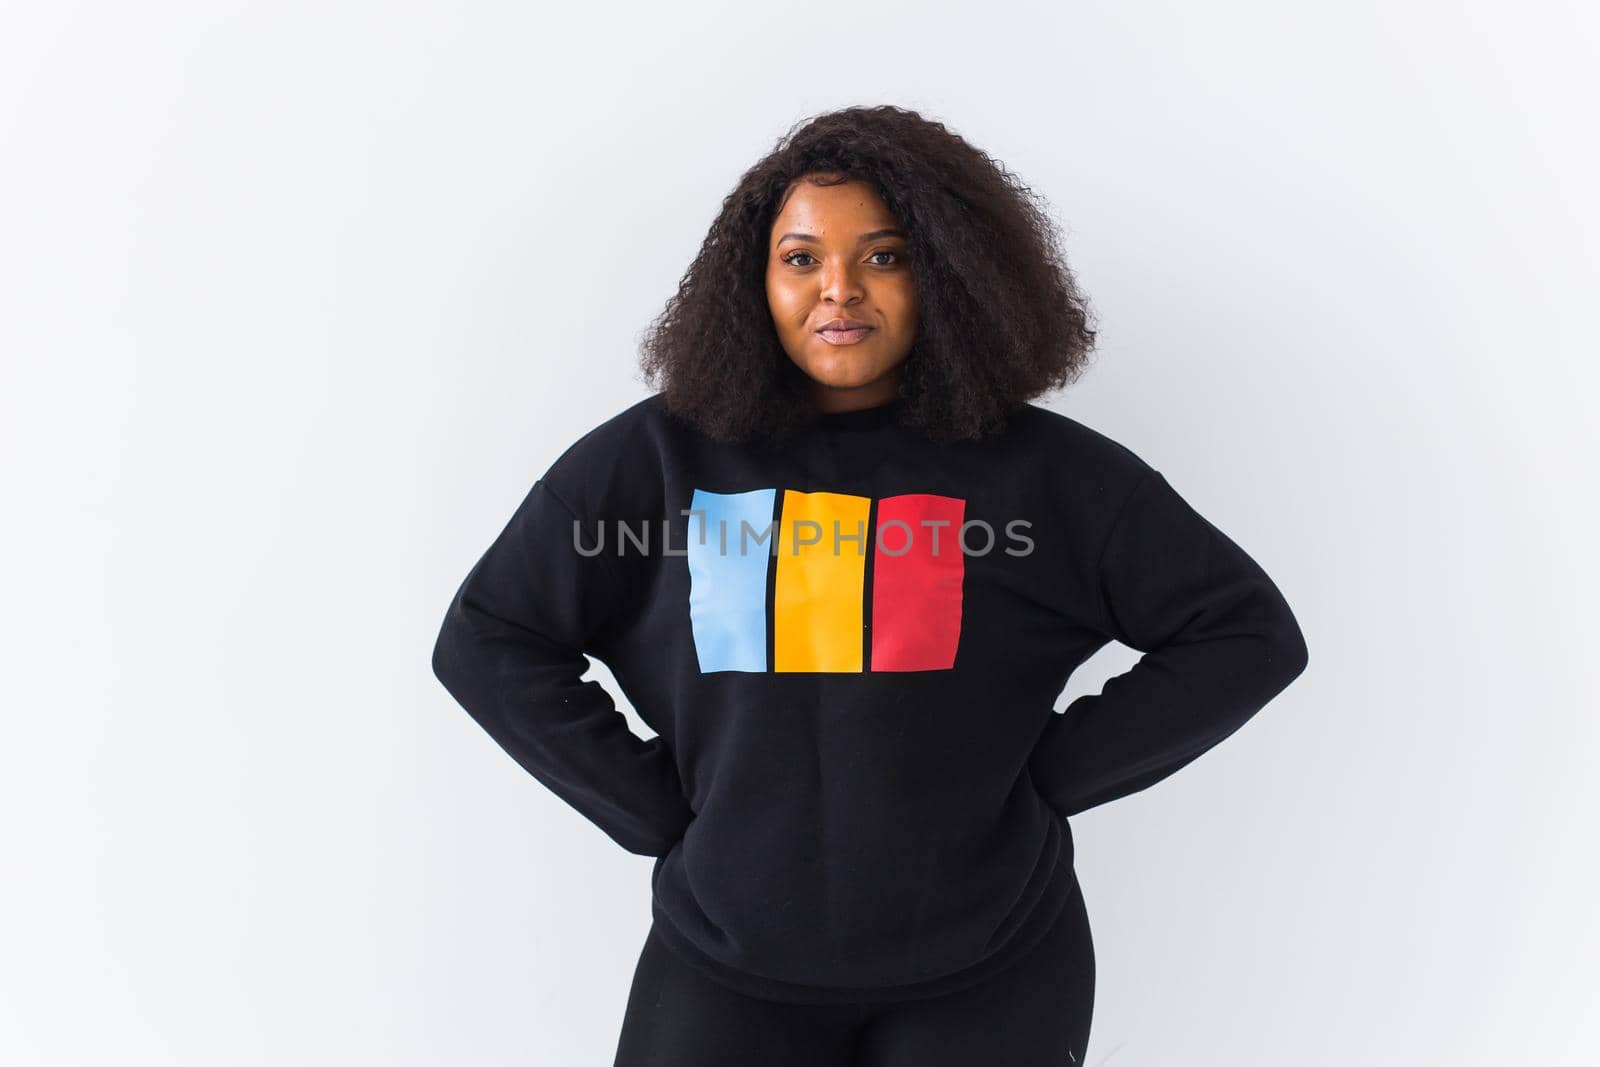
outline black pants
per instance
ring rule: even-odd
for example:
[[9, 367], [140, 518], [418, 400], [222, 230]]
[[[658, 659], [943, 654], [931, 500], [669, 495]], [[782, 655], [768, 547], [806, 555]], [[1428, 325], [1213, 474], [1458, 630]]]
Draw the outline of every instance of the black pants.
[[812, 1005], [774, 1002], [737, 993], [683, 964], [651, 931], [640, 954], [624, 1017], [614, 1067], [1078, 1067], [1084, 1063], [1094, 1000], [1095, 958], [1082, 892], [1076, 887], [1050, 933], [1020, 961], [971, 987], [941, 996], [904, 1002]]

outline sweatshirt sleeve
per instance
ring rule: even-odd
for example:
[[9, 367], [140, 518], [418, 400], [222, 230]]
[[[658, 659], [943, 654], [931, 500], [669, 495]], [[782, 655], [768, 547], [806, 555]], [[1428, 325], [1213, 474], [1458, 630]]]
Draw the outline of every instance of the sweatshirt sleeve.
[[1069, 816], [1146, 788], [1165, 779], [1232, 734], [1304, 670], [1309, 656], [1300, 628], [1280, 591], [1251, 557], [1182, 499], [1158, 470], [1149, 469], [1126, 499], [1107, 536], [1098, 566], [1103, 634], [1146, 654], [1130, 669], [1106, 682], [1099, 693], [1079, 696], [1061, 714], [1052, 714], [1028, 763], [1040, 794], [1061, 814]]
[[[633, 733], [607, 691], [598, 682], [580, 680], [590, 665], [586, 657], [627, 599], [613, 561], [605, 554], [582, 556], [575, 547], [574, 513], [542, 478], [534, 485], [505, 528], [466, 577], [447, 610], [431, 659], [435, 676], [472, 717], [521, 767], [633, 854], [661, 856], [681, 837], [693, 814], [684, 793], [672, 753], [661, 736], [646, 740]], [[582, 523], [583, 545], [593, 545], [596, 532], [592, 523]]]

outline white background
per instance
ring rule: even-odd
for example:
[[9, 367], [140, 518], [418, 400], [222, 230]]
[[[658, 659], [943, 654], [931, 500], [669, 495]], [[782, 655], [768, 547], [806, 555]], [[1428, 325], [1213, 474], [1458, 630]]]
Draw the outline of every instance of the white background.
[[[576, 436], [648, 393], [634, 369], [638, 335], [671, 293], [728, 188], [797, 119], [846, 104], [893, 102], [947, 122], [1048, 198], [1103, 331], [1096, 368], [1047, 402], [1132, 447], [1264, 565], [1295, 608], [1311, 647], [1310, 669], [1237, 736], [1167, 782], [1073, 820], [1100, 968], [1090, 1066], [1597, 1063], [1596, 484], [1596, 26], [1577, 3], [1160, 3], [748, 5], [62, 3], [5, 4], [0, 20], [0, 421], [5, 469], [3, 830], [0, 1059], [17, 1065], [609, 1064], [649, 910], [649, 859], [625, 853], [511, 762], [432, 678], [428, 657], [447, 599], [537, 475]], [[1079, 673], [1057, 707], [1133, 661], [1116, 646]]]

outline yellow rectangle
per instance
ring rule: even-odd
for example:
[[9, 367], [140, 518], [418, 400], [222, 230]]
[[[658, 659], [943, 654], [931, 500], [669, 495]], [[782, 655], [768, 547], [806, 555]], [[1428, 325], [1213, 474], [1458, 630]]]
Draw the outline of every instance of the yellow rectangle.
[[838, 493], [785, 491], [779, 521], [774, 603], [774, 670], [778, 672], [858, 672], [862, 671], [864, 577], [871, 498]]

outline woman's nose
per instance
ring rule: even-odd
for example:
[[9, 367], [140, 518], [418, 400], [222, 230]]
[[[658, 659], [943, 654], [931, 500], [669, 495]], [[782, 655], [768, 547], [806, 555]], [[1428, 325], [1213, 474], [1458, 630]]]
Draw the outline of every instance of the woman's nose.
[[824, 267], [821, 273], [820, 294], [823, 299], [836, 303], [844, 304], [860, 296], [862, 291], [861, 285], [851, 265], [837, 263]]

